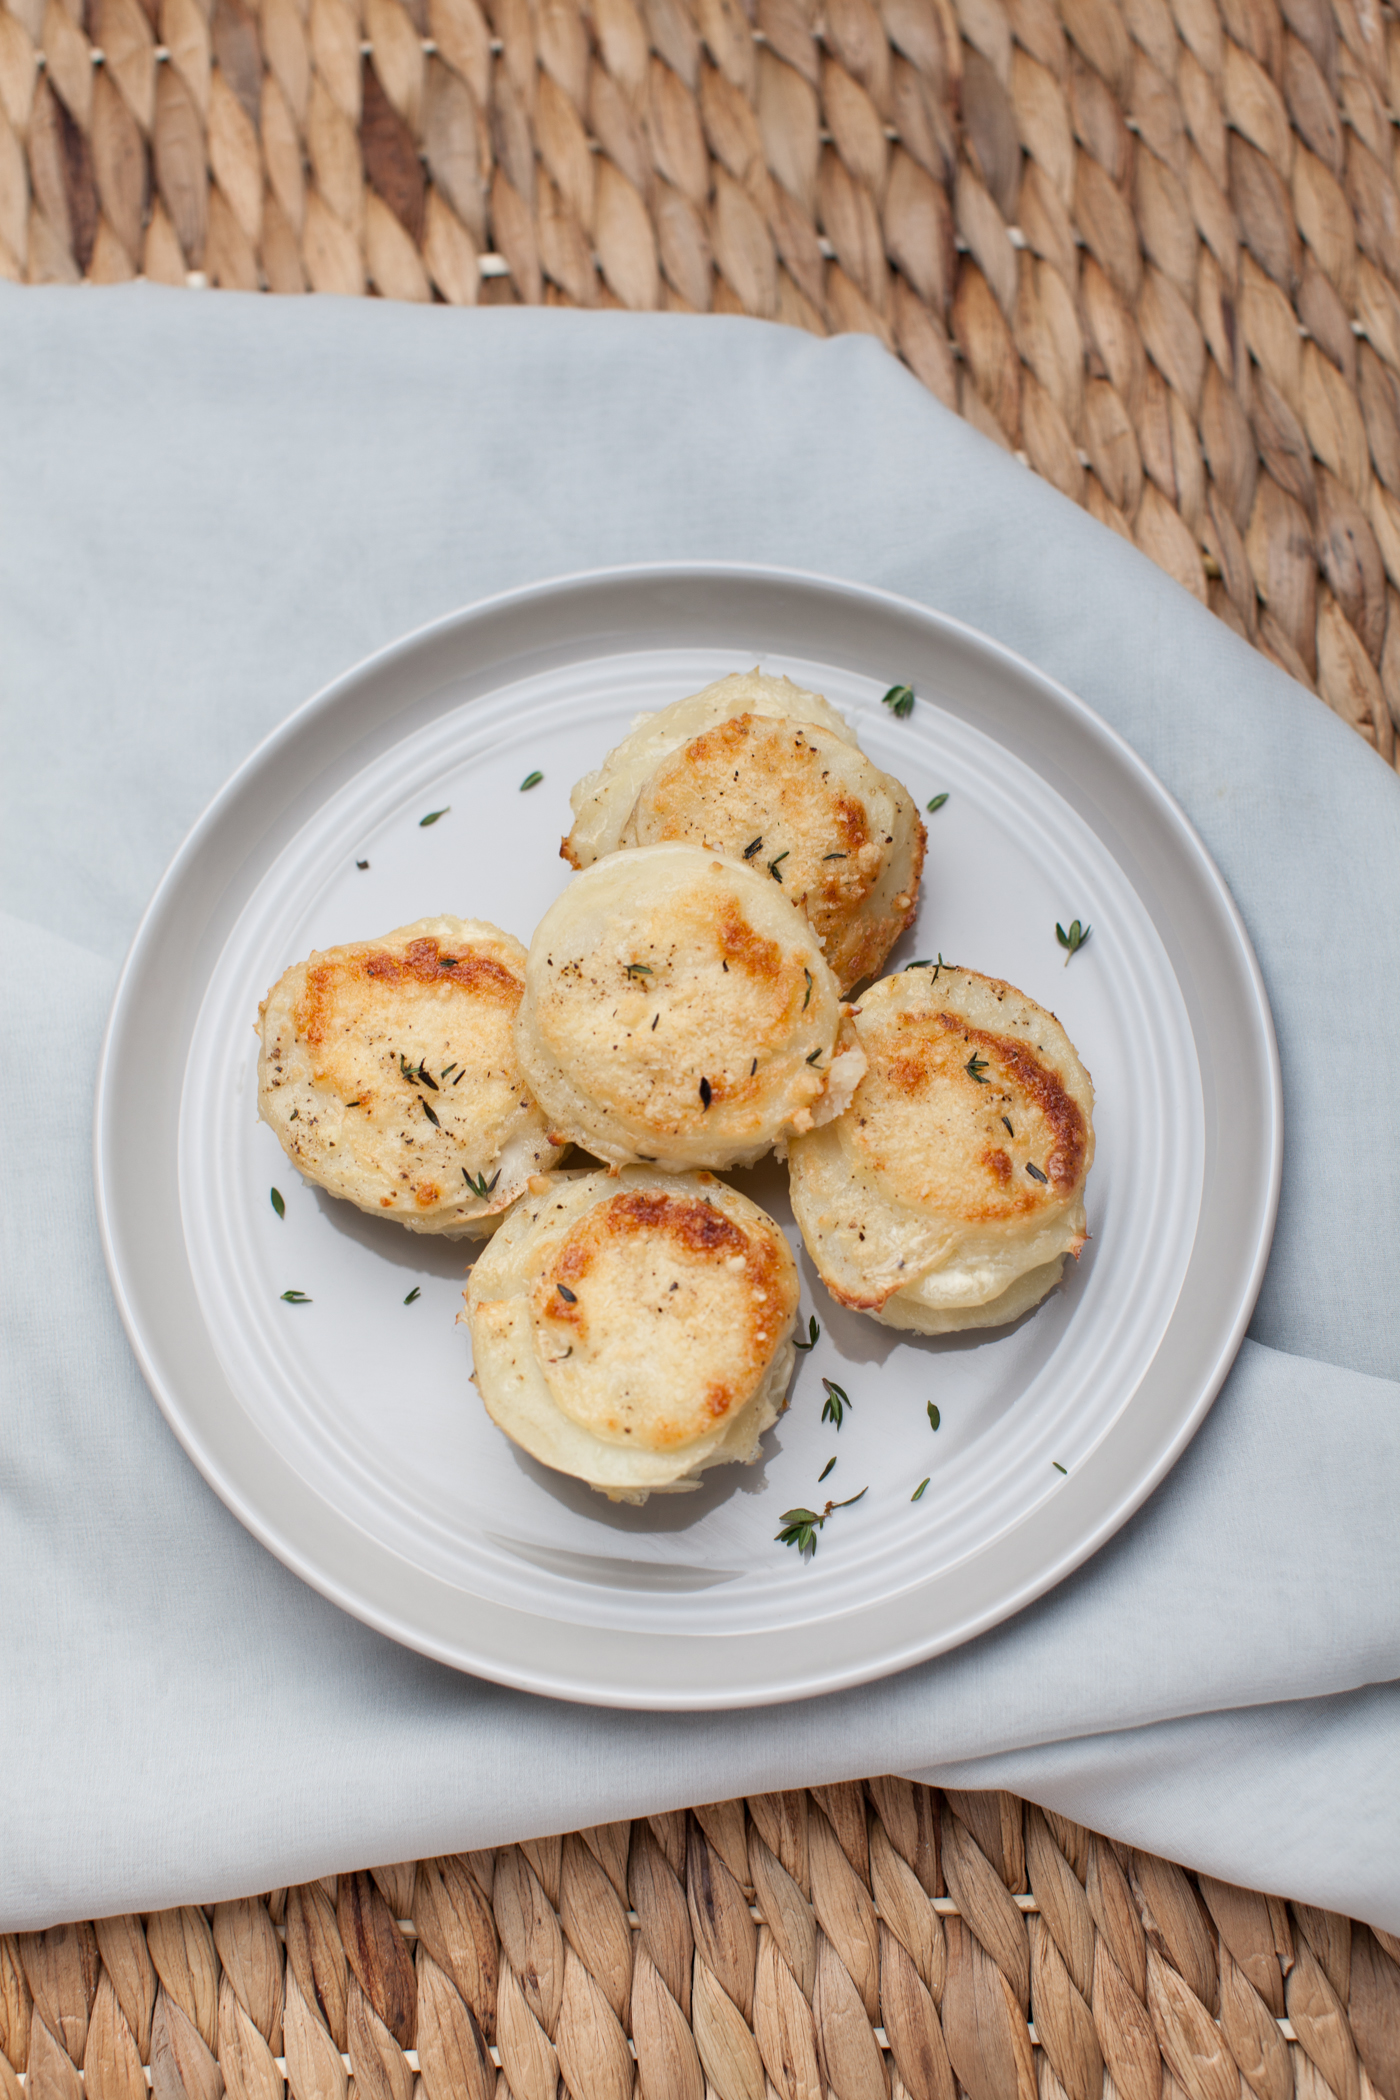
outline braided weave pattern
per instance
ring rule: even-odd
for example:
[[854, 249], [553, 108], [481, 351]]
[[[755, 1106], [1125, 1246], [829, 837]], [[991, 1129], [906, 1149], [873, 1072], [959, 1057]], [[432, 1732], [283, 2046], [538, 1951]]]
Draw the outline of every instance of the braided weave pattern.
[[886, 1778], [716, 1804], [484, 1852], [357, 1872], [232, 1903], [70, 1925], [0, 1940], [0, 2097], [93, 2100], [264, 2100], [657, 2100], [1400, 2100], [1400, 1939], [1310, 1907], [1233, 1888], [1114, 1843], [1006, 1794], [941, 1793]]
[[0, 16], [0, 273], [37, 282], [147, 278], [257, 289], [745, 313], [825, 332], [865, 330], [894, 350], [940, 398], [1138, 546], [1395, 761], [1400, 702], [1400, 200], [1396, 175], [1400, 21], [1376, 0], [974, 0], [5, 0]]

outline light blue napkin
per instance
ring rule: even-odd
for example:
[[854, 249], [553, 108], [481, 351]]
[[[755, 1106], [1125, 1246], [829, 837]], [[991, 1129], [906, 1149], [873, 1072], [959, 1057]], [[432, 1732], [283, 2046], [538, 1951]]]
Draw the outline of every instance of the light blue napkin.
[[[878, 347], [732, 320], [408, 309], [384, 303], [0, 288], [0, 674], [5, 704], [3, 1034], [0, 1074], [5, 1399], [0, 1421], [0, 1930], [241, 1893], [351, 1866], [491, 1843], [737, 1793], [895, 1770], [963, 1786], [1003, 1785], [1189, 1865], [1400, 1927], [1400, 1387], [1400, 784], [1368, 747], [1135, 553], [944, 411]], [[1228, 878], [1259, 954], [1279, 1027], [1288, 1129], [1281, 1221], [1252, 1336], [1194, 1446], [1138, 1516], [1085, 1568], [1023, 1615], [952, 1655], [864, 1690], [760, 1713], [659, 1717], [563, 1707], [456, 1675], [374, 1635], [303, 1587], [242, 1531], [184, 1460], [136, 1371], [107, 1291], [88, 1166], [91, 1078], [117, 965], [159, 872], [206, 801], [259, 737], [326, 679], [409, 628], [502, 588], [608, 562], [720, 557], [840, 574], [898, 590], [978, 625], [1061, 679], [1123, 731], [1186, 807]]]

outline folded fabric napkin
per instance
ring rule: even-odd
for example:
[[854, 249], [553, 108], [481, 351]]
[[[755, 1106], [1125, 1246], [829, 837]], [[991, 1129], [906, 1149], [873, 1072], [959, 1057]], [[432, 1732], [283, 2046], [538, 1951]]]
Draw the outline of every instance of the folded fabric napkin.
[[[1006, 1786], [1154, 1851], [1400, 1929], [1400, 1386], [1400, 784], [1370, 749], [1134, 552], [943, 410], [875, 345], [732, 320], [442, 310], [158, 291], [0, 289], [0, 656], [6, 701], [4, 1047], [0, 1062], [5, 1400], [0, 1420], [0, 1929], [229, 1896], [356, 1865], [472, 1847], [738, 1793], [892, 1771], [968, 1787]], [[112, 1304], [97, 1238], [89, 1165], [90, 1082], [117, 966], [151, 888], [199, 809], [259, 737], [330, 676], [413, 626], [503, 588], [606, 563], [702, 557], [791, 566], [885, 585], [974, 623], [1066, 683], [1124, 733], [1186, 807], [1235, 892], [1261, 961], [1280, 1034], [1288, 1131], [1281, 1219], [1251, 1337], [1194, 1445], [1138, 1516], [1083, 1569], [1022, 1615], [953, 1654], [859, 1691], [765, 1711], [660, 1717], [569, 1707], [474, 1681], [396, 1647], [312, 1594], [246, 1535], [185, 1460], [139, 1377]]]

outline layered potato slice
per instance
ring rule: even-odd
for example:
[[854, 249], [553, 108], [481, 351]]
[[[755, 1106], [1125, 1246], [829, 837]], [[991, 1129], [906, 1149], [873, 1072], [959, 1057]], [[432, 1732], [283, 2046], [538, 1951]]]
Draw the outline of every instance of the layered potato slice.
[[515, 938], [486, 922], [434, 916], [381, 937], [320, 952], [286, 970], [259, 1008], [258, 1110], [304, 1177], [370, 1213], [393, 1218], [413, 1231], [460, 1236], [489, 1235], [533, 1175], [557, 1166], [563, 1151], [547, 1136], [545, 1117], [525, 1086], [514, 1048], [513, 1023], [523, 992], [526, 951]]
[[779, 1226], [750, 1200], [708, 1174], [677, 1175], [631, 1166], [614, 1175], [605, 1171], [540, 1177], [473, 1268], [461, 1318], [471, 1331], [475, 1382], [491, 1419], [533, 1458], [618, 1500], [642, 1503], [650, 1492], [692, 1489], [705, 1469], [727, 1461], [752, 1462], [761, 1437], [782, 1411], [795, 1357], [792, 1338], [799, 1288], [795, 1263]]
[[789, 1149], [792, 1204], [806, 1245], [827, 1287], [838, 1300], [893, 1326], [931, 1334], [1006, 1323], [1030, 1309], [1059, 1281], [1066, 1253], [1077, 1256], [1087, 1237], [1083, 1190], [1094, 1152], [1092, 1083], [1059, 1021], [1014, 987], [976, 972], [940, 965], [915, 966], [863, 993], [854, 1026], [868, 1064], [847, 1111], [827, 1126], [794, 1139]]
[[924, 854], [925, 830], [909, 792], [865, 757], [845, 720], [819, 695], [757, 670], [730, 676], [640, 722], [631, 735], [572, 791], [576, 822], [560, 851], [578, 869], [615, 849], [681, 839], [770, 870], [794, 903], [807, 913], [842, 990], [877, 971], [915, 913]]
[[615, 1166], [639, 1161], [679, 1171], [752, 1163], [795, 1131], [809, 1129], [844, 1108], [865, 1064], [812, 928], [768, 875], [686, 844], [668, 843], [612, 854], [578, 874], [541, 920], [530, 947], [515, 1033], [520, 1067], [546, 1113], [555, 1143], [574, 1141]]

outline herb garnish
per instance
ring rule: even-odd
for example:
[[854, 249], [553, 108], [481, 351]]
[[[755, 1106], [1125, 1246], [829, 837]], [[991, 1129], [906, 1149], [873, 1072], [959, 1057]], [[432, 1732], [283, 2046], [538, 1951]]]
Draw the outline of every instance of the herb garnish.
[[350, 1109], [360, 1105], [363, 1097], [358, 1097], [346, 1103], [345, 1108]]
[[935, 1403], [929, 1402], [927, 1406], [927, 1413], [931, 1429], [936, 1433], [941, 1426], [941, 1414]]
[[987, 1066], [987, 1060], [980, 1058], [975, 1051], [963, 1068], [980, 1085], [985, 1085], [989, 1083], [984, 1076]]
[[815, 1065], [819, 1060], [822, 1054], [821, 1046], [819, 1046], [804, 1060], [810, 1065]]
[[423, 1112], [434, 1128], [441, 1129], [439, 1118], [434, 1110], [424, 1097], [419, 1096]]
[[420, 1287], [416, 1286], [406, 1296], [403, 1301], [404, 1305], [409, 1305], [416, 1301], [421, 1293]]
[[1067, 930], [1057, 922], [1056, 929], [1058, 943], [1067, 950], [1065, 968], [1073, 956], [1089, 939], [1092, 928], [1087, 925], [1081, 925], [1080, 919], [1074, 919]]
[[280, 1191], [275, 1186], [270, 1189], [270, 1200], [272, 1208], [279, 1219], [283, 1219], [285, 1215], [285, 1202]]
[[703, 1108], [708, 1110], [712, 1100], [712, 1089], [710, 1083], [706, 1077], [702, 1076], [699, 1081], [699, 1092]]
[[653, 972], [649, 966], [638, 962], [631, 962], [625, 966], [625, 973], [629, 978], [636, 979], [652, 976]]
[[810, 1003], [813, 981], [810, 970], [804, 967], [804, 976], [806, 984], [802, 1011], [806, 1011]]
[[801, 1352], [805, 1352], [813, 1347], [820, 1336], [821, 1330], [816, 1318], [813, 1314], [809, 1319], [809, 1339], [805, 1342], [794, 1340], [794, 1348]]
[[763, 843], [761, 835], [753, 840], [743, 851], [742, 858], [746, 861], [750, 861], [761, 848]]
[[426, 828], [432, 826], [443, 816], [449, 813], [451, 805], [449, 805], [429, 813], [419, 820], [419, 828]]
[[949, 798], [950, 791], [944, 791], [935, 795], [926, 805], [927, 811], [932, 814], [945, 805]]
[[824, 1376], [821, 1381], [827, 1396], [820, 1419], [824, 1422], [830, 1421], [838, 1431], [842, 1427], [845, 1410], [852, 1408], [853, 1403], [844, 1389]]
[[820, 1514], [804, 1508], [798, 1508], [782, 1513], [781, 1521], [784, 1527], [775, 1537], [777, 1542], [790, 1546], [796, 1544], [801, 1555], [814, 1554], [816, 1547], [816, 1534], [835, 1510], [859, 1501], [869, 1489], [864, 1487], [859, 1493], [841, 1502], [828, 1501]]
[[1015, 1134], [1012, 1126], [1008, 1117], [1003, 1114], [1001, 1118], [1004, 1126], [1013, 1139]]
[[819, 1484], [825, 1480], [834, 1468], [837, 1462], [836, 1457], [833, 1455], [827, 1462], [819, 1475]]
[[959, 967], [945, 962], [940, 952], [937, 957], [936, 963], [931, 959], [917, 959], [903, 966], [906, 971], [923, 968], [933, 968], [933, 982], [937, 982], [942, 969], [952, 970]]
[[850, 856], [845, 852], [832, 852], [822, 857], [824, 863], [826, 862], [844, 859]]
[[1052, 1465], [1062, 1474], [1067, 1474], [1067, 1469], [1057, 1461], [1052, 1461]]
[[369, 869], [370, 865], [369, 861], [367, 860], [357, 860], [355, 864], [358, 870], [364, 871]]
[[573, 1291], [560, 1282], [555, 1286], [561, 1298], [567, 1303], [572, 1305], [577, 1303], [577, 1296]]
[[921, 1499], [929, 1483], [929, 1476], [926, 1476], [921, 1482], [910, 1497], [911, 1502], [916, 1503]]
[[1033, 1163], [1028, 1161], [1026, 1165], [1026, 1170], [1029, 1176], [1041, 1184], [1045, 1184], [1049, 1181], [1047, 1175]]
[[907, 684], [894, 684], [883, 695], [882, 704], [888, 707], [897, 718], [904, 719], [911, 713], [915, 698], [912, 688]]
[[297, 1289], [285, 1290], [281, 1295], [282, 1301], [291, 1304], [302, 1304], [312, 1302], [308, 1295]]
[[520, 792], [528, 791], [541, 783], [544, 777], [543, 773], [538, 770], [532, 770], [522, 781], [520, 785]]
[[420, 1083], [427, 1086], [434, 1091], [438, 1091], [438, 1085], [426, 1068], [425, 1060], [421, 1059], [417, 1067], [409, 1066], [402, 1053], [399, 1053], [399, 1059], [402, 1076], [412, 1083]]
[[483, 1200], [493, 1191], [500, 1178], [500, 1169], [487, 1181], [483, 1171], [475, 1178], [463, 1167], [464, 1179], [472, 1193]]
[[756, 1056], [751, 1060], [751, 1066], [750, 1077], [754, 1076], [756, 1073], [758, 1060]]
[[781, 885], [783, 879], [778, 871], [782, 861], [789, 857], [789, 849], [786, 849], [767, 864], [768, 871], [773, 879]]

